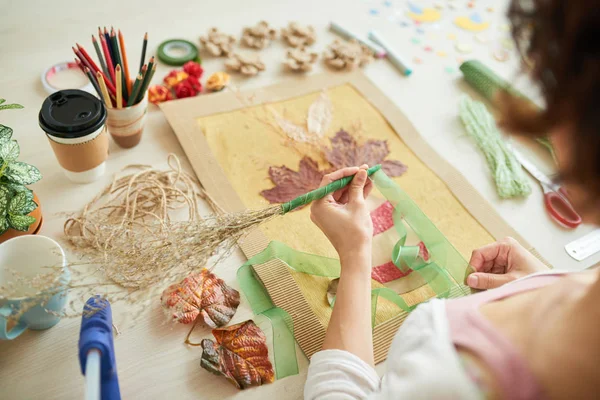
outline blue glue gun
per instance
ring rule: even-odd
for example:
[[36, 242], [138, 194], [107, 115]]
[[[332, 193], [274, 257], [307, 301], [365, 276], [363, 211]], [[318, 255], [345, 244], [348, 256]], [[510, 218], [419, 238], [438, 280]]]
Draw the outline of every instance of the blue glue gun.
[[110, 303], [105, 299], [97, 295], [90, 298], [85, 304], [82, 319], [79, 342], [79, 357], [81, 370], [86, 379], [86, 400], [121, 400], [117, 371], [112, 330], [112, 314]]

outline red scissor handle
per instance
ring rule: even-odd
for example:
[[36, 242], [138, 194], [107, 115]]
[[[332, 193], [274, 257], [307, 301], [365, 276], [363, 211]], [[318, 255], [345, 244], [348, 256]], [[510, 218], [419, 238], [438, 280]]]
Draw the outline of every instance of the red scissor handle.
[[556, 192], [552, 191], [547, 191], [544, 195], [544, 200], [546, 208], [551, 216], [558, 222], [563, 225], [570, 228], [574, 228], [582, 223], [582, 219], [569, 202], [562, 196]]

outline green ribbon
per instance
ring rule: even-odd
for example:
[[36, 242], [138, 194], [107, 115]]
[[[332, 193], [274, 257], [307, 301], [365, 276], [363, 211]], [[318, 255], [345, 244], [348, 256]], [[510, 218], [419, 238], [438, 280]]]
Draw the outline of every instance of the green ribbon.
[[[451, 288], [458, 286], [464, 295], [467, 294], [459, 283], [464, 281], [469, 271], [468, 263], [402, 189], [382, 171], [378, 167], [372, 174], [372, 179], [379, 190], [394, 207], [393, 218], [395, 228], [400, 238], [392, 251], [392, 260], [397, 267], [405, 273], [411, 270], [419, 274], [439, 298], [449, 296]], [[276, 374], [278, 379], [298, 373], [298, 369], [293, 332], [293, 321], [287, 312], [275, 305], [254, 271], [253, 266], [262, 264], [274, 259], [278, 259], [297, 272], [329, 278], [339, 278], [341, 269], [339, 260], [293, 250], [281, 242], [271, 241], [265, 250], [251, 258], [238, 270], [237, 277], [242, 290], [249, 302], [255, 315], [265, 315], [272, 323], [274, 335], [273, 343]], [[390, 301], [404, 311], [410, 312], [415, 306], [408, 306], [402, 297], [389, 288], [378, 288], [371, 291], [372, 323], [374, 327], [377, 307], [380, 298]], [[425, 261], [420, 255], [418, 246], [405, 246], [407, 232], [405, 222], [424, 243], [430, 254], [430, 259]], [[322, 198], [325, 194], [319, 193], [316, 198]], [[310, 192], [304, 200], [313, 196]], [[341, 187], [348, 184], [352, 177], [346, 182]]]

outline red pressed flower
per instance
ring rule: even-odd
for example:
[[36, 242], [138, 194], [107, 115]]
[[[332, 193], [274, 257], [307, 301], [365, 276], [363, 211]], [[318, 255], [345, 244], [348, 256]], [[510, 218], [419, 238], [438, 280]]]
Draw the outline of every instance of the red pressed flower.
[[186, 81], [179, 83], [175, 88], [175, 94], [177, 98], [181, 98], [192, 97], [196, 95], [197, 93], [190, 83]]
[[196, 94], [200, 93], [202, 90], [202, 86], [198, 78], [192, 75], [191, 75], [183, 82], [187, 84], [188, 84], [195, 90]]
[[193, 76], [199, 79], [202, 77], [203, 71], [202, 67], [197, 63], [193, 61], [189, 61], [183, 65], [183, 71], [185, 71], [188, 75]]

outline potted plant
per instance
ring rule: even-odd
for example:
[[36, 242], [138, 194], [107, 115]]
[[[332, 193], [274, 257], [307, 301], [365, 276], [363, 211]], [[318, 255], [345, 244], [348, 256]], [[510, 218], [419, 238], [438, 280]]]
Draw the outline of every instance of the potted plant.
[[[27, 234], [35, 234], [39, 231], [42, 221], [42, 216], [38, 197], [26, 185], [33, 184], [42, 178], [41, 173], [36, 167], [17, 160], [20, 152], [19, 146], [16, 140], [11, 139], [13, 130], [6, 126], [0, 124], [0, 243], [16, 236]], [[0, 110], [19, 109], [24, 107], [18, 104], [5, 104], [5, 99], [0, 99]]]

